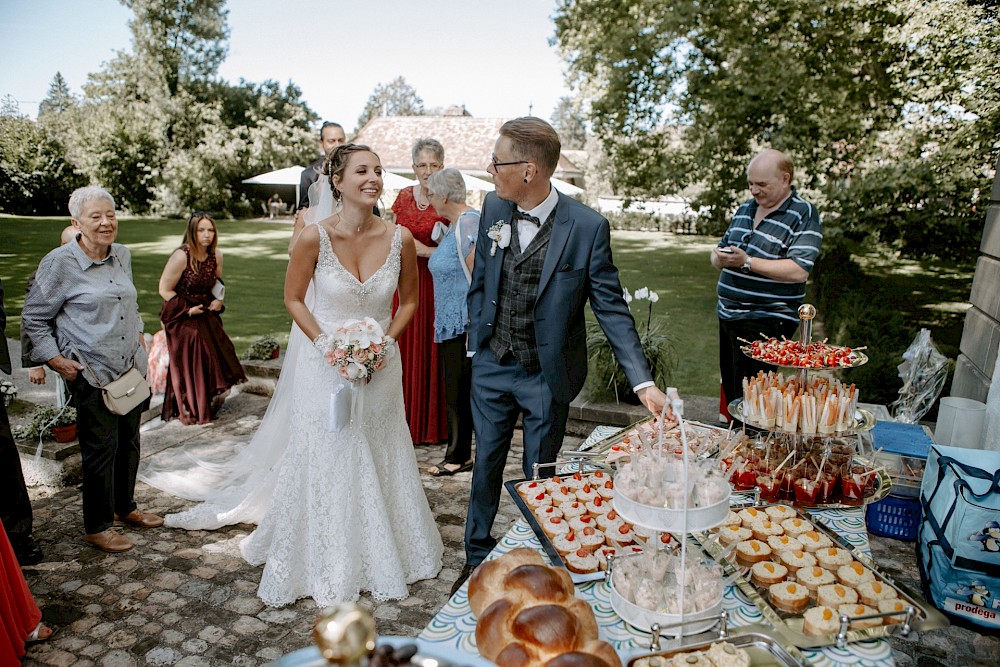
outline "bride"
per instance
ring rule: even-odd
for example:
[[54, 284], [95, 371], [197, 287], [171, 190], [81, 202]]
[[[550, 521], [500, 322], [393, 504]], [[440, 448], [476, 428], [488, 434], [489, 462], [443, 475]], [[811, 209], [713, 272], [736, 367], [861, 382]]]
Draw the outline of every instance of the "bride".
[[[324, 198], [310, 212], [320, 211], [294, 242], [285, 282], [285, 303], [295, 323], [275, 396], [253, 441], [233, 459], [211, 471], [223, 480], [208, 493], [178, 487], [187, 474], [145, 473], [143, 479], [172, 493], [205, 501], [189, 510], [166, 517], [166, 525], [190, 529], [209, 529], [240, 522], [259, 523], [258, 528], [239, 545], [246, 561], [265, 565], [257, 595], [270, 606], [281, 606], [309, 596], [321, 605], [357, 599], [363, 589], [379, 600], [406, 598], [408, 583], [436, 576], [441, 567], [443, 546], [423, 490], [405, 418], [399, 354], [390, 354], [385, 368], [373, 374], [368, 383], [345, 389], [352, 394], [350, 423], [341, 429], [332, 420], [333, 396], [345, 381], [323, 357], [329, 334], [347, 320], [373, 317], [392, 340], [407, 327], [417, 307], [415, 244], [409, 231], [371, 214], [383, 188], [381, 160], [368, 147], [348, 143], [337, 148], [327, 161], [328, 185], [323, 182]], [[398, 289], [400, 305], [392, 318], [392, 299]], [[311, 282], [315, 293], [313, 304], [307, 294]]]

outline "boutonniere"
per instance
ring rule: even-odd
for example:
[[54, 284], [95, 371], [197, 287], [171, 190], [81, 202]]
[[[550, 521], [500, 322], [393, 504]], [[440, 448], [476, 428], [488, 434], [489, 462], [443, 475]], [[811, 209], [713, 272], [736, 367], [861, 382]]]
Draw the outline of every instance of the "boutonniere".
[[492, 244], [490, 252], [491, 256], [495, 256], [497, 248], [505, 249], [509, 246], [511, 235], [511, 228], [510, 224], [502, 220], [498, 220], [492, 225], [488, 231], [488, 237], [492, 240]]

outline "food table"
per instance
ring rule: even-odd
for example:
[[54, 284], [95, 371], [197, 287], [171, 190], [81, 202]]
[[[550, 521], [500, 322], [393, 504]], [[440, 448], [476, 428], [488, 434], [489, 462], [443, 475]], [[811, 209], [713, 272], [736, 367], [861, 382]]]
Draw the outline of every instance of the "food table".
[[[445, 605], [417, 637], [430, 647], [438, 646], [445, 650], [477, 655], [475, 636], [476, 619], [469, 606], [466, 583]], [[630, 655], [648, 651], [650, 635], [637, 630], [620, 619], [611, 607], [609, 586], [603, 579], [577, 585], [577, 595], [589, 603], [594, 610], [599, 626], [601, 638], [612, 644], [625, 661]], [[895, 664], [889, 642], [885, 638], [847, 644], [843, 649], [830, 646], [814, 649], [799, 649], [803, 657], [813, 665], [828, 667], [839, 665], [891, 666]], [[850, 544], [866, 555], [870, 554], [863, 507], [853, 508], [812, 510], [815, 520], [823, 522]], [[768, 625], [763, 614], [736, 585], [729, 585], [724, 593], [723, 608], [729, 613], [730, 634], [739, 634], [739, 626]], [[487, 558], [493, 559], [515, 548], [526, 547], [543, 552], [542, 544], [523, 516], [513, 525]], [[616, 428], [598, 426], [587, 442], [600, 440]], [[746, 502], [746, 498], [734, 493], [732, 503]]]

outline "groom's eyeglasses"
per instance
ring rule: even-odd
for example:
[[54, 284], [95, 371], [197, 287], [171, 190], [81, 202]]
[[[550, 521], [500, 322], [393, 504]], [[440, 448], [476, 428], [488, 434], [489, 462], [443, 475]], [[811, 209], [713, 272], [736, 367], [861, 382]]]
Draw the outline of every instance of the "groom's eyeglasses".
[[509, 161], [505, 162], [498, 162], [495, 155], [491, 155], [491, 164], [495, 171], [497, 167], [518, 164], [530, 163], [526, 160]]

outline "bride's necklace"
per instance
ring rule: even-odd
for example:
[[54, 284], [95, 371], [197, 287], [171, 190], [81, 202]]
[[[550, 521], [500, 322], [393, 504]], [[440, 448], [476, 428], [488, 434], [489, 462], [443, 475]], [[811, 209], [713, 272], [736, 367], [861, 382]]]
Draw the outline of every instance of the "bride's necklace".
[[[358, 222], [356, 226], [356, 234], [361, 234], [363, 229], [366, 232], [371, 225], [367, 223], [369, 223], [370, 218], [366, 217], [362, 217]], [[342, 215], [341, 217], [341, 221], [348, 222]], [[355, 226], [353, 223], [347, 223], [351, 226]]]
[[428, 209], [430, 205], [429, 201], [425, 202], [421, 202], [421, 198], [422, 190], [415, 190], [415, 202], [416, 208], [420, 211], [424, 211]]

